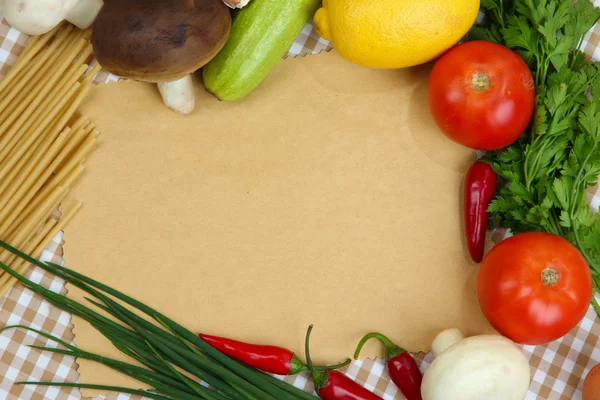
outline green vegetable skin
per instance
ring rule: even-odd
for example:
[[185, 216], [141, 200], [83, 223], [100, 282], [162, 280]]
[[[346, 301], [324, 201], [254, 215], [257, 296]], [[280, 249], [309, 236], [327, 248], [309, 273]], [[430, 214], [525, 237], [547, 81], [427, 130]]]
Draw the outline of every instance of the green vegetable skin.
[[[488, 39], [503, 44], [519, 53], [528, 64], [535, 78], [538, 93], [534, 120], [518, 142], [496, 154], [488, 153], [486, 157], [496, 172], [509, 183], [500, 191], [490, 205], [491, 220], [517, 233], [540, 230], [562, 236], [570, 241], [582, 252], [590, 267], [596, 291], [600, 291], [600, 213], [592, 216], [586, 200], [587, 189], [595, 185], [600, 173], [600, 63], [586, 61], [580, 49], [585, 34], [600, 17], [600, 10], [586, 0], [579, 0], [573, 5], [572, 0], [482, 0], [481, 4], [487, 10], [488, 26], [474, 27], [470, 34], [471, 39]], [[600, 315], [600, 305], [592, 298], [596, 312]], [[587, 87], [591, 87], [590, 99], [586, 95]]]
[[221, 100], [231, 101], [239, 99], [249, 94], [259, 85], [282, 58], [300, 33], [308, 21], [312, 18], [320, 4], [321, 0], [251, 0], [248, 6], [237, 12], [234, 18], [229, 38], [226, 44], [219, 54], [204, 67], [203, 76], [206, 89]]

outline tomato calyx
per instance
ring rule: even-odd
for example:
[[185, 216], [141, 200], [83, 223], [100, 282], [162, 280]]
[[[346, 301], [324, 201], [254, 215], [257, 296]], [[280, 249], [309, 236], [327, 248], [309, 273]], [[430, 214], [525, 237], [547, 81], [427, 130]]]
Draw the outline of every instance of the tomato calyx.
[[542, 269], [541, 275], [542, 281], [544, 285], [550, 288], [556, 285], [560, 279], [560, 272], [555, 269], [551, 267], [548, 267], [543, 270]]
[[483, 72], [475, 72], [471, 78], [471, 87], [475, 92], [480, 93], [487, 91], [491, 88], [491, 79], [489, 75]]

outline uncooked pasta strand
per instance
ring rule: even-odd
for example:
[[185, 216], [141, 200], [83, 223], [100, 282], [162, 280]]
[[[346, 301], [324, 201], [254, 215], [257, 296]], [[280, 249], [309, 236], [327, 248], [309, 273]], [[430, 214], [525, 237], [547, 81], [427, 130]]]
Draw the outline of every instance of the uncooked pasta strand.
[[[23, 80], [27, 81], [27, 77], [25, 75], [21, 76], [21, 72], [32, 66], [31, 59], [37, 55], [44, 45], [54, 37], [60, 28], [60, 25], [49, 32], [40, 36], [36, 36], [32, 37], [19, 57], [14, 65], [10, 69], [0, 82], [0, 92], [3, 96], [12, 91], [12, 85], [16, 82]], [[61, 43], [57, 43], [56, 47]], [[4, 97], [0, 97], [1, 100]]]
[[4, 179], [6, 175], [21, 158], [26, 151], [38, 137], [50, 128], [47, 134], [50, 136], [55, 135], [64, 128], [66, 121], [63, 114], [65, 106], [76, 96], [76, 93], [80, 86], [80, 82], [74, 82], [61, 88], [55, 95], [51, 102], [44, 109], [40, 108], [36, 113], [38, 117], [35, 121], [28, 124], [31, 129], [27, 130], [19, 140], [16, 135], [6, 146], [11, 149], [5, 156], [3, 161], [0, 165], [0, 180]]
[[11, 115], [17, 107], [24, 107], [30, 105], [26, 102], [33, 99], [33, 90], [39, 87], [39, 83], [45, 79], [48, 71], [52, 69], [66, 49], [66, 47], [61, 50], [60, 46], [66, 41], [68, 42], [70, 33], [72, 28], [60, 32], [54, 42], [46, 49], [41, 54], [27, 72], [0, 102], [0, 110], [3, 110], [2, 117], [3, 122], [0, 126], [0, 136], [6, 130], [6, 126], [10, 126], [14, 122], [14, 118], [6, 117]]
[[46, 130], [49, 130], [55, 134], [63, 129], [70, 118], [65, 116], [64, 106], [70, 102], [75, 97], [75, 92], [79, 89], [80, 85], [77, 81], [81, 73], [85, 66], [81, 66], [71, 75], [66, 78], [54, 92], [49, 95], [45, 103], [45, 107], [40, 107], [34, 114], [27, 125], [21, 129], [26, 132], [19, 135], [15, 135], [7, 144], [8, 154], [4, 151], [5, 156], [0, 166], [0, 180], [5, 175], [6, 169], [11, 168], [15, 161], [14, 157], [20, 158], [25, 150], [24, 149], [28, 148], [34, 140]]
[[[25, 171], [28, 165], [32, 163], [36, 156], [36, 155], [40, 155], [48, 149], [49, 143], [44, 146], [45, 140], [45, 136], [39, 136], [34, 143], [32, 143], [21, 158], [0, 182], [0, 209], [6, 204], [15, 191], [23, 182], [27, 176]], [[73, 126], [74, 129], [78, 129], [87, 119], [82, 116]], [[61, 132], [54, 130], [52, 127], [52, 131], [46, 136], [54, 138]]]
[[61, 174], [63, 170], [67, 172], [73, 169], [76, 164], [81, 163], [86, 156], [93, 150], [97, 143], [97, 138], [99, 134], [98, 130], [93, 130], [88, 136], [77, 150], [70, 156], [68, 160], [60, 169], [61, 172], [58, 173], [58, 178], [62, 180]]
[[[51, 134], [53, 136], [59, 133], [61, 128], [65, 125], [67, 121], [71, 119], [74, 114], [86, 95], [86, 94], [90, 87], [86, 87], [78, 93], [73, 101], [68, 106], [66, 110], [62, 115], [60, 120], [56, 125]], [[80, 85], [77, 81], [74, 86]]]
[[[46, 156], [40, 161], [40, 165], [34, 170], [28, 180], [19, 190], [11, 200], [8, 205], [16, 208], [4, 221], [2, 216], [4, 210], [0, 210], [0, 237], [5, 234], [8, 227], [15, 221], [19, 214], [32, 199], [51, 175], [69, 154], [70, 149], [66, 147], [60, 148], [63, 144], [68, 132], [60, 135], [58, 139], [53, 143]], [[42, 175], [38, 177], [36, 181], [33, 181], [32, 176], [37, 175], [39, 171], [43, 171]], [[20, 196], [28, 189], [30, 190], [22, 197]], [[96, 139], [93, 137], [94, 141], [91, 145], [93, 148]], [[61, 149], [57, 155], [56, 148]], [[49, 166], [48, 160], [52, 160]]]
[[[7, 232], [12, 232], [32, 211], [38, 207], [40, 202], [44, 199], [49, 191], [53, 190], [56, 186], [60, 185], [67, 188], [71, 186], [70, 183], [63, 183], [61, 178], [55, 179], [58, 176], [56, 175], [48, 180], [44, 186], [40, 190], [29, 204], [25, 208], [13, 223]], [[57, 158], [72, 159], [72, 157], [63, 156], [65, 153], [68, 154], [78, 145], [88, 132], [87, 129], [91, 129], [91, 127], [80, 127], [70, 136], [69, 141], [57, 157]], [[65, 178], [64, 182], [68, 182]]]
[[[54, 218], [55, 217], [50, 216], [44, 224], [41, 229], [38, 230], [30, 241], [26, 244], [24, 248], [27, 252], [29, 254], [35, 250], [44, 239], [48, 236], [51, 231], [56, 225], [58, 223], [58, 219]], [[37, 257], [37, 255], [33, 255]]]
[[[59, 187], [46, 199], [42, 205], [33, 215], [28, 218], [15, 234], [8, 238], [8, 241], [15, 246], [21, 246], [24, 238], [33, 227], [46, 216], [49, 215], [50, 208], [55, 204], [65, 191], [65, 188]], [[5, 251], [0, 254], [0, 260], [6, 260], [9, 253]]]
[[[90, 135], [93, 135], [95, 139], [97, 136], [97, 131], [94, 124], [91, 123], [85, 127], [85, 133], [84, 137], [79, 137], [79, 142], [76, 147], [70, 155], [58, 166], [56, 170], [56, 175], [50, 180], [59, 179], [63, 179], [65, 171], [64, 170], [65, 165], [70, 163], [71, 168], [77, 162], [81, 162], [79, 159], [75, 160], [73, 158], [76, 154], [80, 145], [83, 144], [85, 139], [89, 138]], [[61, 174], [63, 175], [61, 178]]]
[[[61, 217], [60, 221], [52, 227], [46, 235], [39, 243], [31, 253], [34, 258], [39, 258], [44, 250], [59, 232], [63, 230], [77, 213], [83, 204], [78, 203]], [[4, 296], [16, 282], [15, 278], [6, 274], [0, 278], [0, 296]], [[30, 264], [26, 262], [22, 261], [17, 265], [15, 267], [15, 271], [20, 274], [23, 274], [30, 266]]]
[[[14, 111], [16, 107], [32, 99], [28, 96], [35, 88], [40, 86], [51, 72], [58, 62], [68, 49], [68, 45], [74, 43], [74, 37], [65, 36], [43, 51], [37, 62], [41, 60], [44, 61], [41, 65], [34, 64], [32, 67], [23, 71], [25, 75], [22, 79], [18, 81], [19, 85], [14, 88], [10, 88], [11, 94], [2, 99], [2, 103], [0, 105], [4, 105], [1, 115], [3, 119]], [[58, 47], [62, 42], [66, 44], [62, 47]]]
[[[37, 221], [35, 221], [29, 226], [29, 230], [25, 232], [25, 235], [22, 241], [21, 247], [24, 248], [33, 238], [43, 227], [47, 220], [52, 217], [53, 210], [57, 209], [63, 201], [64, 201], [70, 190], [70, 188], [64, 188], [63, 186], [64, 191], [62, 193], [53, 205], [47, 210], [47, 214], [42, 214], [41, 219]], [[10, 262], [15, 261], [10, 259], [9, 258]], [[18, 232], [18, 230], [14, 233]]]
[[95, 76], [100, 72], [101, 68], [101, 67], [98, 63], [91, 68], [91, 69], [86, 75], [82, 83], [86, 84], [90, 84]]
[[44, 84], [41, 90], [42, 91], [30, 93], [33, 100], [27, 107], [23, 106], [22, 108], [20, 105], [14, 113], [20, 115], [12, 125], [10, 130], [4, 135], [0, 141], [0, 160], [3, 160], [7, 153], [10, 149], [6, 147], [7, 143], [22, 126], [48, 94], [53, 88], [55, 84], [61, 77], [64, 72], [77, 54], [81, 51], [85, 44], [85, 42], [81, 41], [74, 46], [70, 46], [70, 50], [67, 57], [62, 60], [56, 70]]
[[[56, 130], [54, 132], [50, 132], [46, 137], [42, 137], [41, 147], [36, 149], [36, 150], [32, 155], [32, 159], [26, 159], [19, 157], [14, 157], [3, 165], [3, 166], [0, 170], [0, 179], [5, 179], [6, 175], [12, 171], [15, 165], [21, 161], [22, 168], [24, 168], [24, 172], [20, 172], [22, 176], [29, 176], [30, 171], [35, 167], [37, 162], [44, 154], [46, 150], [59, 134]], [[2, 198], [0, 198], [0, 209], [2, 209], [9, 203]], [[12, 195], [15, 191], [9, 189], [8, 194]], [[60, 102], [66, 102], [69, 98], [63, 98]], [[0, 213], [0, 219], [4, 216], [1, 210]], [[24, 151], [31, 147], [23, 147]], [[58, 114], [58, 108], [53, 112]], [[62, 131], [68, 133], [70, 129]], [[1, 188], [5, 184], [0, 184]], [[10, 187], [15, 185], [11, 183]], [[75, 84], [79, 86], [79, 83]]]
[[0, 182], [0, 205], [6, 205], [16, 190], [22, 183], [25, 177], [24, 169], [30, 158], [42, 147], [43, 137], [39, 137], [32, 145], [25, 155], [10, 171]]
[[[43, 205], [43, 208], [38, 211], [24, 222], [23, 226], [13, 235], [8, 238], [8, 243], [16, 243], [21, 248], [23, 248], [27, 242], [32, 237], [31, 233], [45, 221], [51, 214], [53, 209], [59, 206], [60, 202], [62, 202], [68, 193], [68, 189], [60, 187], [51, 198], [47, 199], [48, 203]], [[17, 257], [17, 256], [7, 251], [0, 253], [0, 260], [6, 264], [11, 264]]]
[[[86, 116], [73, 117], [87, 94], [100, 67], [96, 62], [92, 67], [85, 64], [93, 51], [89, 43], [90, 31], [82, 31], [69, 26], [58, 27], [52, 32], [31, 39], [26, 48], [4, 79], [0, 80], [0, 238], [37, 259], [48, 244], [74, 216], [81, 206], [80, 202], [57, 220], [53, 213], [65, 199], [75, 181], [82, 175], [86, 158], [96, 145], [99, 132]], [[24, 273], [31, 264], [22, 261], [8, 251], [0, 251], [0, 261], [10, 264], [19, 273]], [[4, 273], [0, 275], [0, 296], [4, 295], [17, 281], [8, 274]]]
[[[52, 189], [44, 192], [40, 191], [36, 196], [35, 201], [35, 207], [30, 207], [34, 204], [33, 202], [28, 205], [27, 209], [23, 211], [19, 217], [20, 219], [19, 221], [15, 221], [9, 229], [7, 233], [8, 235], [13, 234], [27, 217], [36, 209], [37, 209], [50, 192], [56, 188], [55, 185]], [[84, 170], [84, 166], [80, 164], [74, 168], [74, 170], [69, 173], [60, 186], [70, 189], [73, 183], [77, 180]]]
[[55, 89], [56, 83], [60, 83], [63, 81], [62, 70], [56, 70], [50, 74], [51, 76], [49, 80], [40, 83], [31, 89], [25, 100], [15, 109], [7, 120], [0, 128], [0, 133], [3, 133], [0, 142], [0, 147], [3, 151], [0, 154], [0, 160], [3, 160], [7, 152], [13, 149], [6, 144], [11, 141], [15, 135], [19, 133], [28, 120], [30, 122], [31, 114], [41, 107], [43, 109], [45, 104], [52, 101], [53, 97], [51, 93], [55, 93]]
[[45, 180], [39, 176], [40, 171], [47, 170], [49, 161], [55, 157], [60, 150], [62, 144], [70, 129], [68, 128], [62, 133], [61, 133], [48, 150], [40, 162], [17, 190], [9, 201], [0, 212], [0, 237], [4, 237], [7, 229], [17, 217], [30, 199], [29, 196], [33, 197], [38, 190], [34, 188], [39, 184], [40, 188]]

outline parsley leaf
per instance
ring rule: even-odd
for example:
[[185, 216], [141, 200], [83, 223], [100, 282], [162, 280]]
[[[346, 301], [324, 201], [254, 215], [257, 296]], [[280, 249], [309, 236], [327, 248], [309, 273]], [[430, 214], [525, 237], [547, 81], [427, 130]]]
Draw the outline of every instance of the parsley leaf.
[[[587, 0], [481, 0], [481, 4], [486, 11], [485, 24], [473, 28], [468, 39], [480, 38], [497, 42], [510, 48], [521, 56], [529, 66], [535, 79], [537, 89], [536, 106], [532, 123], [516, 143], [500, 151], [486, 154], [485, 158], [506, 183], [498, 192], [488, 208], [491, 224], [501, 225], [516, 233], [541, 230], [565, 237], [580, 249], [592, 270], [595, 288], [600, 292], [600, 214], [587, 205], [587, 190], [596, 184], [600, 175], [600, 64], [588, 61], [580, 49], [586, 34], [600, 18], [600, 9]], [[600, 315], [600, 306], [596, 310]]]

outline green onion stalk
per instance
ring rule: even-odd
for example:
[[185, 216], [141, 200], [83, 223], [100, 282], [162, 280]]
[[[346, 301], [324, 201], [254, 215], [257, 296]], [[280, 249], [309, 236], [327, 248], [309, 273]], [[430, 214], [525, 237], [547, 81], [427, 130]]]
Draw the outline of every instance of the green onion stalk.
[[150, 399], [213, 400], [315, 400], [314, 396], [259, 370], [241, 363], [219, 352], [191, 331], [149, 306], [117, 290], [68, 268], [49, 262], [41, 262], [0, 240], [0, 246], [22, 259], [50, 273], [83, 290], [88, 296], [84, 298], [88, 303], [84, 304], [52, 291], [24, 277], [0, 261], [0, 268], [52, 304], [86, 321], [105, 337], [122, 353], [137, 364], [130, 363], [88, 352], [45, 332], [21, 325], [5, 326], [0, 332], [10, 329], [27, 329], [60, 344], [61, 348], [38, 346], [29, 346], [35, 349], [94, 361], [135, 379], [151, 388], [147, 390], [116, 386], [62, 382], [18, 382], [18, 384], [71, 387], [119, 392], [143, 396]]

